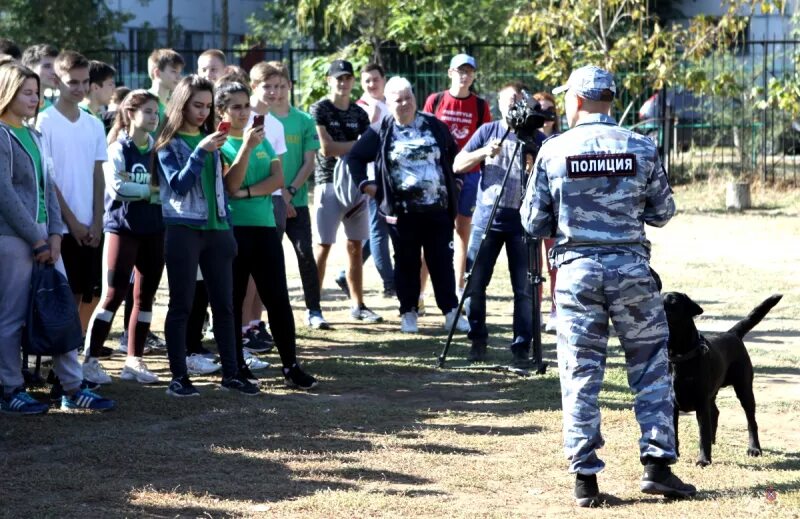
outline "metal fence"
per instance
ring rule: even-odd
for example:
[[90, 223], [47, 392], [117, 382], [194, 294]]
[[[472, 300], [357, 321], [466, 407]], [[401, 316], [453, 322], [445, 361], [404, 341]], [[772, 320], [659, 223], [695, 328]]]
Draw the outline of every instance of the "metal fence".
[[[650, 136], [658, 142], [672, 181], [700, 179], [713, 175], [740, 177], [756, 175], [765, 181], [797, 184], [800, 170], [800, 120], [772, 107], [760, 108], [757, 104], [769, 87], [771, 78], [797, 77], [800, 58], [800, 41], [756, 41], [743, 44], [737, 51], [711, 56], [700, 67], [707, 77], [714, 78], [713, 94], [694, 93], [683, 85], [672, 85], [662, 93], [646, 88], [635, 92], [622, 90], [614, 108], [618, 119], [627, 111], [622, 123]], [[479, 68], [474, 89], [490, 101], [496, 116], [495, 93], [500, 85], [512, 80], [521, 80], [534, 91], [551, 89], [556, 85], [545, 85], [537, 79], [532, 46], [525, 44], [474, 44], [465, 46], [443, 46], [427, 52], [407, 52], [392, 46], [381, 48], [381, 61], [390, 75], [403, 75], [411, 81], [421, 104], [427, 94], [448, 88], [447, 66], [451, 56], [459, 52], [466, 52], [476, 57]], [[248, 69], [261, 60], [283, 60], [289, 65], [293, 81], [292, 99], [303, 107], [324, 95], [324, 74], [326, 59], [334, 50], [284, 47], [225, 51], [229, 62]], [[89, 57], [101, 56], [111, 62], [118, 71], [118, 82], [131, 87], [148, 87], [147, 58], [149, 51], [101, 50], [86, 53]], [[196, 58], [202, 50], [176, 49], [186, 60], [185, 73], [196, 71]]]

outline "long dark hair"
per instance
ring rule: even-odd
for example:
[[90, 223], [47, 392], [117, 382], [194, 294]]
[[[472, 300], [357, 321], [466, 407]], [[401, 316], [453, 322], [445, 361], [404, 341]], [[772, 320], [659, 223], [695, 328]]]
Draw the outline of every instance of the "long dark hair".
[[155, 149], [159, 150], [165, 147], [175, 136], [183, 125], [185, 120], [185, 109], [194, 95], [199, 92], [206, 91], [212, 95], [212, 104], [209, 115], [200, 127], [201, 132], [209, 134], [214, 132], [214, 118], [215, 110], [213, 105], [214, 87], [213, 83], [197, 75], [189, 75], [181, 80], [174, 90], [167, 106], [166, 115], [166, 121], [157, 141]]
[[237, 81], [224, 82], [218, 81], [215, 92], [214, 101], [219, 117], [222, 118], [223, 112], [227, 109], [231, 102], [231, 98], [238, 93], [244, 93], [249, 98], [251, 94], [251, 89], [242, 83]]
[[149, 91], [142, 89], [137, 89], [128, 93], [118, 107], [114, 121], [107, 138], [107, 142], [110, 144], [114, 142], [118, 139], [120, 131], [130, 129], [131, 119], [130, 112], [138, 110], [146, 103], [152, 101], [158, 103], [158, 97]]

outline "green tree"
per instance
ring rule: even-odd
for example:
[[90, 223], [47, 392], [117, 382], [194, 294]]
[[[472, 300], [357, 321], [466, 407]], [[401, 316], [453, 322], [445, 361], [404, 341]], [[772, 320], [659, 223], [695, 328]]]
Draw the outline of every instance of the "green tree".
[[114, 40], [114, 34], [122, 29], [125, 22], [133, 17], [131, 13], [112, 11], [103, 0], [4, 0], [0, 5], [0, 33], [24, 47], [33, 44], [46, 42], [61, 48], [75, 49], [81, 51], [112, 48], [117, 46]]

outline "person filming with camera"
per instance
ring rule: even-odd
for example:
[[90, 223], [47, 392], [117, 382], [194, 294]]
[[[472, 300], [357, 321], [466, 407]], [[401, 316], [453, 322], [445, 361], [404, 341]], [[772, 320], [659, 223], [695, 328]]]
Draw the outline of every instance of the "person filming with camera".
[[[498, 106], [502, 116], [501, 120], [487, 123], [480, 127], [454, 159], [455, 173], [467, 173], [480, 164], [480, 177], [477, 200], [467, 252], [467, 271], [471, 278], [466, 290], [466, 309], [470, 327], [469, 337], [472, 343], [468, 359], [472, 361], [484, 361], [487, 353], [488, 332], [486, 324], [486, 291], [501, 249], [505, 246], [514, 300], [513, 333], [510, 348], [516, 365], [528, 364], [532, 334], [532, 289], [527, 277], [528, 254], [519, 212], [524, 186], [523, 159], [514, 153], [518, 139], [515, 132], [508, 132], [509, 127], [506, 118], [511, 107], [522, 98], [523, 84], [515, 81], [505, 85], [498, 91]], [[489, 221], [492, 206], [499, 195], [501, 198], [494, 220]], [[513, 165], [504, 189], [502, 183], [506, 169], [513, 160]], [[484, 252], [478, 257], [481, 238], [486, 233]]]

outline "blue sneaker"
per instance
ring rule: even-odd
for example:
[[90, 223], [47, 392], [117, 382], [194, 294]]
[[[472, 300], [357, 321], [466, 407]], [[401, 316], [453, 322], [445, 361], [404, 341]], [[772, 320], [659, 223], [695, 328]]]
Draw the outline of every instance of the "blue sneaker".
[[188, 376], [182, 376], [184, 377], [173, 379], [166, 390], [166, 394], [175, 397], [191, 397], [200, 396], [199, 392], [192, 384]]
[[88, 389], [81, 389], [71, 397], [66, 395], [62, 396], [61, 410], [77, 410], [81, 409], [101, 411], [113, 410], [116, 406], [116, 402], [110, 399], [104, 398]]
[[39, 402], [32, 397], [22, 388], [18, 388], [8, 399], [4, 398], [0, 399], [0, 409], [3, 413], [21, 415], [28, 415], [45, 414], [48, 410], [49, 406]]

